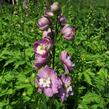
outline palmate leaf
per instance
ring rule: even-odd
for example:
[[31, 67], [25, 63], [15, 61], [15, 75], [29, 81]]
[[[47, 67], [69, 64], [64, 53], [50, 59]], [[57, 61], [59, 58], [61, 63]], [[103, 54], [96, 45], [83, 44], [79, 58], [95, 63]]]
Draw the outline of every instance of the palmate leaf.
[[8, 89], [6, 93], [7, 95], [12, 94], [16, 93], [15, 92], [15, 89]]
[[84, 73], [84, 78], [86, 79], [84, 79], [88, 84], [92, 85], [92, 81], [90, 75], [88, 73]]
[[4, 96], [8, 95], [13, 94], [15, 93], [15, 89], [9, 88], [10, 89], [7, 88], [5, 89], [0, 92], [0, 96]]
[[[30, 96], [33, 92], [34, 87], [31, 83], [31, 80], [29, 79], [32, 79], [28, 77], [28, 79], [25, 74], [19, 74], [17, 77], [17, 81], [15, 87], [17, 90], [21, 89], [25, 89], [25, 93]], [[23, 72], [22, 71], [22, 73], [23, 73]]]
[[7, 87], [4, 91], [3, 89], [1, 90], [0, 91], [0, 97], [4, 96], [4, 94], [5, 96], [8, 89]]
[[34, 87], [31, 85], [30, 84], [27, 88], [27, 92], [26, 90], [27, 95], [29, 95], [29, 96], [33, 94]]
[[21, 65], [25, 64], [25, 60], [19, 60], [15, 62], [14, 65], [15, 65], [14, 69], [16, 69]]
[[2, 108], [7, 105], [7, 103], [3, 101], [4, 102], [0, 102], [0, 109], [4, 109]]
[[88, 69], [83, 72], [84, 80], [85, 81], [89, 84], [93, 86], [92, 79], [92, 78], [94, 75], [93, 71], [92, 73], [91, 70], [92, 69]]
[[25, 83], [26, 79], [27, 79], [25, 74], [22, 72], [18, 74], [17, 78], [17, 82], [18, 84], [21, 83]]
[[33, 56], [34, 55], [33, 48], [31, 47], [26, 49], [25, 48], [26, 57], [28, 58]]
[[15, 59], [9, 59], [9, 61], [8, 59], [4, 65], [4, 67], [5, 67], [10, 64], [13, 63], [14, 63]]
[[13, 71], [7, 71], [2, 79], [6, 80], [6, 82], [9, 81], [11, 81], [15, 79], [15, 72]]
[[20, 51], [16, 50], [13, 51], [13, 50], [8, 51], [6, 48], [2, 53], [1, 56], [1, 60], [5, 59], [6, 63], [5, 61], [4, 67], [5, 67], [11, 64], [15, 67], [13, 68], [16, 69], [21, 65], [25, 64], [25, 59], [23, 57], [22, 53]]
[[12, 52], [9, 51], [8, 48], [3, 48], [5, 49], [1, 49], [0, 52], [0, 61], [4, 60], [3, 59], [7, 60], [12, 53]]
[[17, 83], [15, 87], [16, 89], [17, 90], [29, 87], [31, 85], [27, 84], [21, 83], [23, 84], [19, 84], [19, 86]]
[[21, 65], [25, 64], [25, 59], [24, 61], [21, 57], [19, 61], [18, 58], [18, 56], [16, 60], [16, 58], [12, 58], [8, 59], [4, 65], [5, 68], [6, 66], [12, 63], [14, 65], [14, 69], [16, 69]]
[[28, 96], [22, 96], [22, 97], [24, 101], [25, 102], [30, 101], [31, 98]]
[[99, 75], [103, 78], [107, 78], [108, 76], [108, 69], [104, 68], [101, 68], [98, 73], [98, 75]]
[[80, 104], [79, 104], [77, 109], [105, 109], [106, 104], [105, 103], [104, 99], [99, 95], [98, 95], [93, 92], [91, 92], [93, 93], [89, 92], [87, 93], [86, 94], [86, 95], [82, 97], [82, 100]]
[[96, 77], [93, 78], [93, 82], [96, 87], [96, 89], [94, 90], [97, 90], [100, 94], [101, 92], [102, 96], [108, 97], [109, 95], [109, 84], [108, 86], [109, 82], [108, 71], [109, 70], [105, 68], [101, 68], [99, 71], [98, 73], [97, 71]]

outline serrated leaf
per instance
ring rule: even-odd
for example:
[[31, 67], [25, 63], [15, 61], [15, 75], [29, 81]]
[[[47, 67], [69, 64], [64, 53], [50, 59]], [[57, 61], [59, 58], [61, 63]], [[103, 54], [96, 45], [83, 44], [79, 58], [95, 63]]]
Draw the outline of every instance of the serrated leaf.
[[[6, 72], [8, 73], [4, 76], [4, 78], [6, 81], [10, 81], [14, 79], [14, 74], [13, 76], [10, 72]], [[14, 73], [13, 71], [12, 73]]]
[[5, 67], [10, 64], [14, 62], [15, 60], [16, 59], [11, 59], [7, 61], [4, 65], [4, 67]]
[[24, 103], [25, 102], [26, 102], [30, 100], [31, 98], [28, 96], [23, 96]]
[[15, 65], [14, 69], [16, 69], [21, 65], [25, 64], [25, 61], [23, 60], [19, 61], [16, 61], [14, 65]]
[[105, 68], [101, 68], [99, 72], [98, 73], [101, 77], [106, 78], [108, 77], [108, 70]]
[[8, 89], [6, 93], [7, 94], [14, 94], [15, 92], [15, 90], [13, 89]]
[[86, 73], [84, 73], [84, 75], [85, 79], [84, 79], [88, 84], [93, 85], [92, 82], [90, 75]]
[[30, 85], [28, 84], [19, 84], [17, 82], [15, 88], [18, 89], [26, 88]]
[[[82, 100], [81, 105], [77, 106], [79, 107], [83, 107], [84, 108], [85, 107], [89, 108], [90, 106], [90, 109], [93, 109], [93, 107], [98, 107], [94, 109], [103, 108], [104, 109], [105, 107], [105, 102], [103, 98], [101, 96], [94, 93], [89, 92], [87, 93], [86, 94], [86, 95], [82, 97]], [[80, 109], [81, 109], [81, 108], [77, 108]]]
[[33, 94], [33, 90], [34, 88], [30, 85], [31, 86], [27, 87], [27, 95], [29, 95], [29, 96]]

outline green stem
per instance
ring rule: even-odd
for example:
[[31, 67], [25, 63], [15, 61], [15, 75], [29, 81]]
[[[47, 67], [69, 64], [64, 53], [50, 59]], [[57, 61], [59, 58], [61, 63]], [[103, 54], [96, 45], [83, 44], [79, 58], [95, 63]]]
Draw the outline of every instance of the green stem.
[[54, 98], [50, 99], [50, 101], [49, 104], [50, 102], [49, 109], [54, 109], [54, 102], [55, 98], [53, 97]]
[[55, 41], [55, 37], [57, 37], [58, 33], [58, 15], [56, 15], [56, 20], [55, 25], [56, 23], [55, 30], [56, 30], [54, 35], [53, 31], [52, 29], [53, 41], [53, 49], [52, 53], [53, 59], [53, 64], [52, 65], [54, 66], [52, 66], [54, 70], [55, 62], [55, 50], [56, 52], [55, 48], [56, 50]]
[[55, 58], [55, 42], [53, 38], [53, 53], [52, 51], [53, 57], [53, 68], [54, 70]]

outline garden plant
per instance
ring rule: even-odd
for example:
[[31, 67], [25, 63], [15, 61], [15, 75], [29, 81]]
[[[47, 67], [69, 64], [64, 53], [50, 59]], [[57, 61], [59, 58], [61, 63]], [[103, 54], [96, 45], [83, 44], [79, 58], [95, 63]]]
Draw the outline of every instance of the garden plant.
[[15, 4], [11, 4], [4, 2], [0, 5], [0, 109], [109, 109], [109, 10], [109, 0], [102, 0], [43, 0], [16, 0]]

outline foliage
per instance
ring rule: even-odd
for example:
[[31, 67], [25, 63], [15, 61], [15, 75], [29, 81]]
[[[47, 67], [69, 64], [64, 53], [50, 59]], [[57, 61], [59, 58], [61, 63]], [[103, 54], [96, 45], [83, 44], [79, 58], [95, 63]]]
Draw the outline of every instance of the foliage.
[[[56, 54], [59, 54], [63, 48], [67, 48], [72, 55], [73, 62], [75, 63], [75, 68], [71, 75], [73, 79], [74, 83], [74, 96], [72, 96], [66, 101], [62, 103], [62, 102], [56, 100], [54, 101], [50, 101], [50, 99], [43, 95], [36, 92], [35, 84], [34, 83], [36, 72], [34, 68], [34, 61], [33, 42], [37, 39], [41, 39], [41, 31], [38, 30], [36, 26], [36, 22], [41, 16], [44, 10], [46, 0], [44, 1], [42, 0], [34, 4], [31, 0], [29, 4], [28, 10], [24, 10], [20, 3], [14, 6], [6, 4], [0, 7], [0, 109], [15, 109], [13, 108], [22, 109], [52, 109], [68, 109], [109, 109], [109, 44], [108, 46], [109, 40], [109, 23], [108, 0], [104, 1], [100, 0], [90, 0], [92, 1], [87, 0], [87, 2], [80, 0], [58, 0], [63, 7], [63, 11], [64, 15], [68, 16], [69, 23], [77, 26], [77, 33], [74, 41], [69, 43], [69, 46], [67, 41], [61, 42], [60, 37], [57, 41], [58, 47], [56, 51]], [[56, 59], [58, 63], [58, 55], [57, 55]], [[58, 69], [58, 65], [57, 67], [58, 71], [63, 69]], [[51, 105], [49, 105], [53, 102], [51, 107]], [[57, 36], [58, 37], [62, 36]]]

